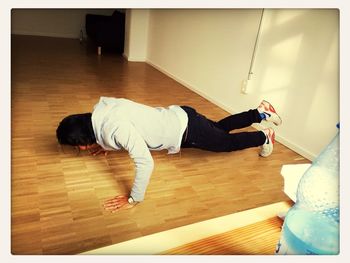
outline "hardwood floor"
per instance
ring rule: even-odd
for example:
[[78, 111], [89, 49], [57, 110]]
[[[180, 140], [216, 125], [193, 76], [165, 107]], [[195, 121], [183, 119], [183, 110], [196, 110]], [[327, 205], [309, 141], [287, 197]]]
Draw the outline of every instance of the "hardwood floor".
[[224, 118], [228, 113], [181, 85], [145, 63], [127, 62], [123, 57], [106, 53], [100, 57], [77, 40], [26, 36], [12, 36], [12, 67], [11, 114], [12, 132], [11, 167], [12, 171], [11, 198], [11, 248], [13, 254], [74, 254], [208, 219], [288, 199], [282, 191], [283, 185], [280, 169], [283, 164], [309, 162], [277, 142], [273, 154], [268, 158], [258, 157], [259, 148], [252, 148], [232, 153], [215, 153], [192, 149], [184, 149], [178, 155], [168, 155], [164, 152], [151, 152], [156, 165], [144, 201], [133, 209], [111, 214], [101, 208], [103, 201], [116, 195], [129, 193], [133, 180], [133, 164], [126, 151], [113, 152], [106, 157], [102, 156], [93, 157], [83, 153], [77, 155], [67, 147], [59, 147], [55, 135], [56, 127], [62, 118], [69, 114], [90, 112], [100, 96], [123, 97], [152, 106], [167, 106], [172, 104], [189, 105], [213, 120]]
[[273, 217], [268, 219], [236, 229], [183, 245], [163, 252], [164, 255], [274, 255], [276, 247], [280, 238], [283, 221], [277, 217]]

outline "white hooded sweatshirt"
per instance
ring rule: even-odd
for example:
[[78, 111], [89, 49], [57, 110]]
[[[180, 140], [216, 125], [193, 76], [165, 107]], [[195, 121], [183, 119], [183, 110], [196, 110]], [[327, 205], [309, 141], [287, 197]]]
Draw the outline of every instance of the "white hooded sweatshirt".
[[160, 150], [167, 149], [169, 154], [174, 154], [180, 151], [182, 136], [187, 126], [188, 120], [186, 112], [179, 106], [173, 105], [166, 108], [160, 107], [154, 108], [125, 99], [120, 99], [105, 97], [101, 97], [99, 101], [94, 107], [92, 114], [92, 123], [97, 143], [106, 150], [119, 150], [123, 148], [128, 151], [135, 164], [135, 178], [130, 195], [135, 201], [143, 201], [145, 193], [154, 165], [150, 150]]

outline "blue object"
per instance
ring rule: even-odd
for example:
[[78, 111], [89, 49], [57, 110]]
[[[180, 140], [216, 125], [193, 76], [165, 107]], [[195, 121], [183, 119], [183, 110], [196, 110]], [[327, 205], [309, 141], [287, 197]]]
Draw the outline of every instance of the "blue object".
[[312, 164], [302, 177], [298, 186], [296, 203], [287, 213], [283, 226], [280, 240], [277, 245], [275, 254], [282, 255], [290, 254], [305, 255], [311, 254], [328, 255], [334, 255], [339, 254], [339, 132], [331, 142], [321, 153]]
[[260, 113], [261, 118], [262, 120], [266, 119], [266, 115], [264, 113]]

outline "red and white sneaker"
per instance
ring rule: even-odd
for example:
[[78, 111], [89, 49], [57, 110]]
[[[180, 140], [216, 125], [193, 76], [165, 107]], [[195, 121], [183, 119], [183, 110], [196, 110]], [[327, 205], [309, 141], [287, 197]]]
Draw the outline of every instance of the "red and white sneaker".
[[260, 104], [257, 109], [259, 113], [264, 113], [266, 117], [265, 121], [269, 121], [273, 123], [277, 126], [281, 124], [282, 123], [282, 119], [281, 118], [277, 113], [274, 108], [270, 103], [265, 100], [263, 100]]
[[263, 157], [267, 157], [272, 153], [274, 144], [275, 142], [275, 131], [271, 128], [261, 130], [265, 133], [266, 139], [265, 143], [261, 146], [261, 150], [259, 155]]

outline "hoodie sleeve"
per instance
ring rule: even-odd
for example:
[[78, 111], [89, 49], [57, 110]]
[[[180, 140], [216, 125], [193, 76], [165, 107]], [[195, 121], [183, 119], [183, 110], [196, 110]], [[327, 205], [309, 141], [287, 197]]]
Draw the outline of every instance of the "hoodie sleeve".
[[145, 141], [144, 140], [132, 124], [126, 121], [119, 124], [117, 126], [110, 135], [107, 143], [113, 148], [119, 148], [120, 146], [129, 152], [129, 156], [133, 159], [135, 166], [135, 177], [132, 189], [130, 194], [134, 200], [139, 202], [143, 201], [146, 190], [153, 170], [154, 164], [153, 159]]

